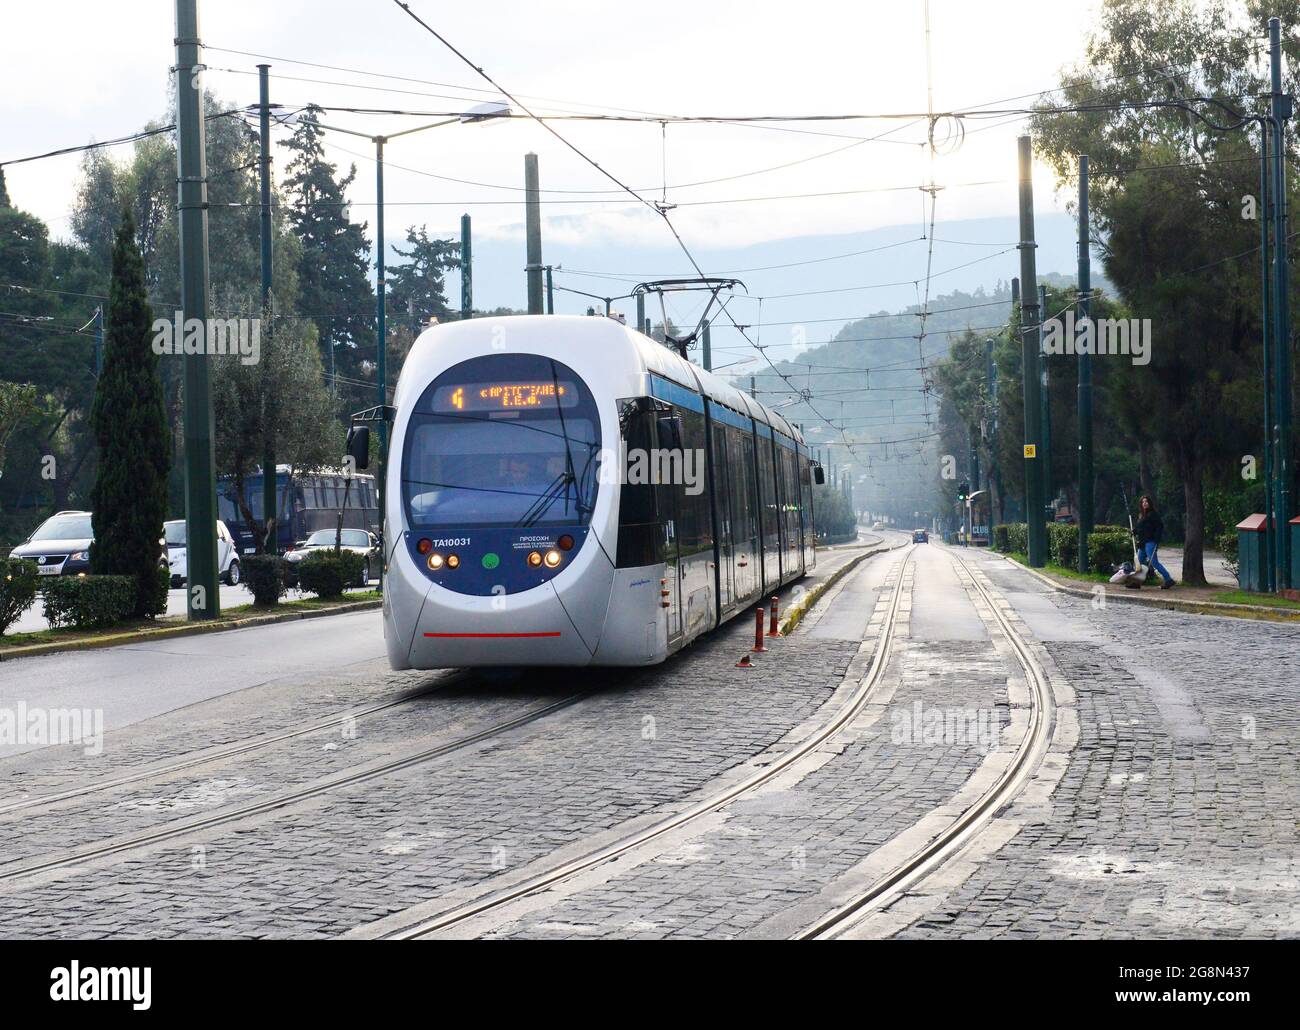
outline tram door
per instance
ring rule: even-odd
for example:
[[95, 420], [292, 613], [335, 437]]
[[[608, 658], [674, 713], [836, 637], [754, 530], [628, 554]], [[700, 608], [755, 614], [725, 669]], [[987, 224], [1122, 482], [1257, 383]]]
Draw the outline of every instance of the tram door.
[[[665, 566], [664, 581], [661, 585], [661, 598], [667, 605], [667, 641], [670, 649], [680, 642], [683, 632], [683, 567], [681, 551], [681, 533], [682, 519], [677, 488], [673, 483], [660, 481], [656, 483], [657, 507], [664, 537], [663, 551]], [[657, 436], [659, 449], [681, 451], [681, 417], [674, 415], [659, 415], [657, 422]]]
[[712, 495], [716, 513], [717, 527], [717, 548], [719, 599], [720, 610], [725, 612], [732, 606], [734, 596], [733, 587], [734, 565], [732, 535], [731, 493], [729, 486], [730, 471], [727, 456], [726, 432], [721, 426], [714, 424], [711, 428]]

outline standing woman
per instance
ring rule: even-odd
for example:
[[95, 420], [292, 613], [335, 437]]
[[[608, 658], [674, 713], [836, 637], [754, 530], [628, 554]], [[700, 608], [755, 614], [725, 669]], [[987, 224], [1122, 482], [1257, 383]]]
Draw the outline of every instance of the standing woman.
[[1168, 589], [1176, 585], [1173, 578], [1157, 558], [1157, 552], [1164, 528], [1163, 523], [1155, 508], [1150, 496], [1144, 495], [1140, 500], [1140, 517], [1136, 527], [1138, 550], [1142, 564], [1150, 566], [1163, 577], [1162, 589]]

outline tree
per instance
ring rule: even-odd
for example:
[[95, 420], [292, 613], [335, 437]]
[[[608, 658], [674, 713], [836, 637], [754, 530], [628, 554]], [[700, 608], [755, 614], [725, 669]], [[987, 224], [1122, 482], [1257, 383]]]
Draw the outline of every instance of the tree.
[[[343, 452], [343, 432], [325, 385], [312, 322], [293, 318], [273, 318], [262, 326], [260, 361], [254, 365], [243, 364], [237, 356], [214, 357], [211, 368], [215, 418], [217, 474], [231, 477], [229, 494], [261, 551], [265, 548], [267, 529], [261, 512], [261, 491], [250, 492], [245, 481], [260, 468], [268, 432], [274, 437], [277, 463], [308, 471], [339, 461]], [[277, 398], [268, 413], [268, 396]], [[277, 511], [283, 511], [283, 498], [277, 504]]]
[[157, 356], [152, 350], [152, 311], [147, 299], [143, 264], [136, 240], [136, 226], [129, 206], [124, 206], [113, 252], [103, 367], [92, 405], [91, 420], [99, 452], [98, 470], [91, 494], [94, 537], [90, 554], [92, 574], [132, 575], [137, 581], [136, 617], [157, 615], [159, 542], [166, 513], [170, 442]]
[[[1094, 234], [1102, 249], [1106, 272], [1135, 317], [1152, 319], [1151, 364], [1125, 367], [1123, 358], [1098, 359], [1093, 366], [1114, 364], [1113, 415], [1137, 433], [1137, 463], [1144, 489], [1151, 490], [1153, 461], [1162, 461], [1181, 486], [1185, 536], [1184, 579], [1203, 585], [1204, 485], [1236, 469], [1242, 452], [1258, 453], [1263, 431], [1259, 355], [1258, 221], [1242, 218], [1242, 197], [1258, 193], [1257, 145], [1243, 131], [1217, 133], [1183, 107], [1154, 106], [1189, 97], [1216, 97], [1233, 109], [1258, 113], [1267, 89], [1254, 60], [1251, 28], [1263, 29], [1259, 3], [1133, 0], [1104, 0], [1098, 26], [1088, 42], [1086, 64], [1064, 75], [1062, 91], [1033, 119], [1039, 152], [1052, 164], [1063, 183], [1073, 175], [1077, 153], [1088, 153], [1094, 165], [1090, 194]], [[1285, 26], [1295, 21], [1298, 5], [1291, 0], [1280, 5]], [[1231, 121], [1221, 109], [1192, 105], [1219, 122]]]
[[0, 475], [3, 474], [7, 442], [20, 423], [38, 410], [39, 404], [38, 392], [32, 384], [19, 384], [0, 381]]
[[355, 165], [344, 178], [336, 178], [336, 166], [325, 159], [321, 140], [323, 131], [315, 120], [321, 108], [310, 106], [289, 140], [282, 143], [293, 155], [287, 166], [287, 177], [282, 184], [290, 199], [288, 220], [302, 247], [298, 271], [301, 312], [315, 321], [325, 369], [354, 378], [364, 378], [366, 361], [374, 361], [374, 297], [368, 278], [369, 245], [364, 236], [365, 224], [352, 224], [347, 215], [346, 191], [356, 177]]

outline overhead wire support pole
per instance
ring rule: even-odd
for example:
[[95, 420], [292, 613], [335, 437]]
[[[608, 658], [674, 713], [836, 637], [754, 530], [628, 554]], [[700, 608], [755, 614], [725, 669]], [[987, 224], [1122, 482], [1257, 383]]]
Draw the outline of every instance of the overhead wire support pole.
[[1041, 445], [1039, 359], [1041, 326], [1038, 300], [1035, 253], [1031, 138], [1026, 135], [1018, 139], [1020, 252], [1022, 365], [1024, 424], [1024, 450], [1026, 493], [1026, 518], [1028, 530], [1029, 565], [1042, 568], [1046, 563], [1046, 533], [1042, 475], [1038, 451]]
[[[182, 318], [190, 325], [194, 319], [207, 330], [209, 313], [208, 210], [201, 43], [199, 37], [197, 0], [176, 0], [176, 49], [178, 208]], [[185, 491], [188, 579], [186, 597], [188, 618], [192, 621], [215, 619], [220, 613], [217, 553], [214, 427], [208, 356], [205, 348], [198, 354], [187, 354], [183, 360], [183, 406], [185, 457]]]
[[[1077, 395], [1078, 411], [1078, 458], [1079, 510], [1077, 518], [1079, 536], [1078, 571], [1085, 574], [1090, 568], [1088, 542], [1094, 523], [1094, 458], [1092, 432], [1092, 356], [1079, 350]], [[1078, 325], [1082, 331], [1090, 317], [1091, 308], [1089, 206], [1089, 159], [1087, 155], [1078, 155], [1078, 262], [1077, 291]]]
[[[1043, 494], [1045, 507], [1051, 507], [1054, 503], [1054, 494], [1052, 476], [1052, 450], [1050, 392], [1050, 377], [1047, 356], [1042, 347], [1043, 335], [1040, 331], [1039, 336], [1040, 350], [1039, 354], [1041, 403], [1040, 432], [1042, 443], [1041, 465], [1043, 480]], [[1039, 298], [1040, 320], [1047, 318], [1047, 305], [1046, 286], [1039, 285]]]
[[[376, 157], [376, 281], [377, 403], [382, 410], [387, 404], [386, 349], [386, 287], [384, 201], [384, 152], [385, 136], [375, 136]], [[380, 536], [387, 548], [383, 533], [389, 438], [387, 420], [380, 420], [379, 428], [378, 474], [376, 478], [376, 493], [381, 529]], [[380, 589], [382, 593], [384, 577], [380, 576]]]
[[540, 212], [540, 195], [538, 161], [536, 153], [525, 154], [527, 294], [528, 314], [543, 314], [542, 256]]
[[[272, 311], [273, 255], [273, 230], [271, 196], [269, 65], [259, 63], [259, 142], [260, 244], [262, 315], [265, 323]], [[278, 549], [277, 489], [277, 467], [275, 455], [276, 385], [268, 362], [263, 368], [263, 420], [264, 446], [262, 462], [263, 524], [265, 528], [264, 554], [276, 554]]]
[[1276, 533], [1277, 537], [1276, 586], [1280, 589], [1294, 586], [1291, 575], [1291, 543], [1289, 521], [1292, 516], [1292, 457], [1291, 453], [1292, 409], [1291, 384], [1291, 329], [1289, 303], [1289, 287], [1285, 123], [1292, 117], [1293, 97], [1282, 92], [1280, 20], [1275, 16], [1269, 20], [1270, 63], [1272, 92], [1271, 111], [1276, 134], [1273, 150], [1274, 244], [1274, 268], [1276, 279], [1274, 298], [1275, 329], [1274, 340], [1275, 411], [1274, 456], [1276, 488]]
[[461, 216], [461, 242], [460, 251], [461, 273], [461, 320], [471, 319], [473, 310], [472, 289], [472, 253], [471, 216], [467, 213]]

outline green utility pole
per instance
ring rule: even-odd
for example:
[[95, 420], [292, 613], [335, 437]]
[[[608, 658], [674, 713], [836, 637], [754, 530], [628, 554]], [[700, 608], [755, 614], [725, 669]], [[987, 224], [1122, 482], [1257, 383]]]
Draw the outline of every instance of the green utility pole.
[[[196, 0], [176, 0], [176, 54], [178, 199], [181, 294], [181, 314], [186, 323], [196, 319], [206, 334], [209, 314], [208, 215], [205, 130], [203, 111], [202, 59]], [[190, 620], [214, 619], [220, 615], [216, 528], [217, 511], [215, 481], [214, 423], [207, 353], [187, 354], [183, 360], [183, 401], [188, 580], [187, 589], [187, 613]]]
[[[273, 245], [272, 211], [271, 207], [269, 65], [259, 64], [259, 108], [260, 240], [262, 314], [264, 322], [270, 316], [272, 307]], [[267, 555], [278, 552], [277, 481], [275, 451], [276, 402], [274, 378], [264, 365], [264, 450], [262, 463], [263, 475], [263, 521], [266, 531], [264, 551]]]
[[553, 268], [550, 264], [544, 267], [546, 273], [545, 280], [546, 304], [547, 314], [554, 315], [554, 301]]
[[1274, 313], [1275, 317], [1274, 344], [1275, 407], [1274, 460], [1276, 483], [1276, 524], [1277, 550], [1275, 582], [1278, 588], [1296, 586], [1291, 580], [1291, 543], [1289, 521], [1292, 516], [1292, 457], [1291, 453], [1292, 409], [1291, 384], [1291, 330], [1289, 306], [1288, 232], [1284, 124], [1292, 116], [1292, 97], [1283, 93], [1279, 18], [1269, 19], [1270, 60], [1272, 92], [1271, 109], [1276, 135], [1273, 151], [1274, 243]]
[[540, 196], [538, 158], [534, 152], [525, 155], [527, 292], [529, 314], [543, 314], [542, 258], [540, 216]]
[[1264, 585], [1267, 592], [1275, 591], [1276, 560], [1275, 507], [1273, 464], [1273, 399], [1274, 387], [1272, 343], [1272, 328], [1273, 311], [1271, 273], [1271, 224], [1270, 187], [1271, 167], [1269, 153], [1272, 120], [1271, 116], [1260, 120], [1261, 138], [1261, 156], [1259, 213], [1261, 245], [1261, 334], [1264, 389], [1264, 435], [1263, 439], [1265, 536], [1266, 554]]
[[102, 371], [104, 342], [104, 326], [103, 305], [96, 307], [94, 318], [95, 348], [95, 373], [97, 379]]
[[[1078, 571], [1085, 574], [1090, 569], [1088, 539], [1094, 524], [1094, 462], [1092, 432], [1092, 356], [1079, 352], [1077, 397], [1078, 411], [1078, 483], [1079, 509], [1077, 516], [1079, 530]], [[1089, 321], [1091, 300], [1088, 195], [1089, 160], [1087, 155], [1079, 155], [1078, 230], [1078, 262], [1077, 283], [1078, 324], [1081, 330]]]
[[[1042, 441], [1041, 466], [1043, 478], [1044, 505], [1052, 506], [1055, 494], [1052, 478], [1052, 462], [1050, 396], [1050, 380], [1047, 357], [1041, 350], [1042, 336], [1040, 331], [1040, 362], [1041, 416], [1040, 426]], [[1047, 317], [1047, 302], [1046, 287], [1040, 285], [1039, 293], [1040, 317]]]
[[645, 303], [645, 298], [644, 294], [638, 293], [635, 298], [636, 304], [636, 329], [641, 332], [646, 332]]
[[471, 218], [469, 214], [463, 214], [461, 218], [461, 320], [467, 320], [472, 318], [473, 303], [472, 298], [472, 257]]
[[1020, 136], [1018, 142], [1019, 171], [1020, 277], [1022, 285], [1021, 311], [1023, 404], [1024, 410], [1024, 451], [1026, 490], [1026, 519], [1028, 528], [1029, 562], [1032, 567], [1043, 567], [1046, 562], [1046, 536], [1041, 447], [1041, 410], [1039, 362], [1041, 328], [1038, 298], [1035, 290], [1036, 274], [1032, 173], [1032, 149], [1030, 136]]
[[[377, 378], [377, 402], [381, 409], [387, 404], [386, 350], [386, 289], [384, 207], [384, 151], [385, 137], [377, 135], [374, 139], [376, 150], [376, 250]], [[388, 446], [388, 420], [382, 417], [379, 422], [379, 448], [376, 493], [381, 529], [384, 524], [385, 498]], [[380, 587], [382, 592], [383, 578], [381, 574]]]
[[703, 368], [707, 371], [712, 371], [711, 346], [711, 328], [710, 323], [706, 321], [703, 327], [702, 338], [702, 356]]

